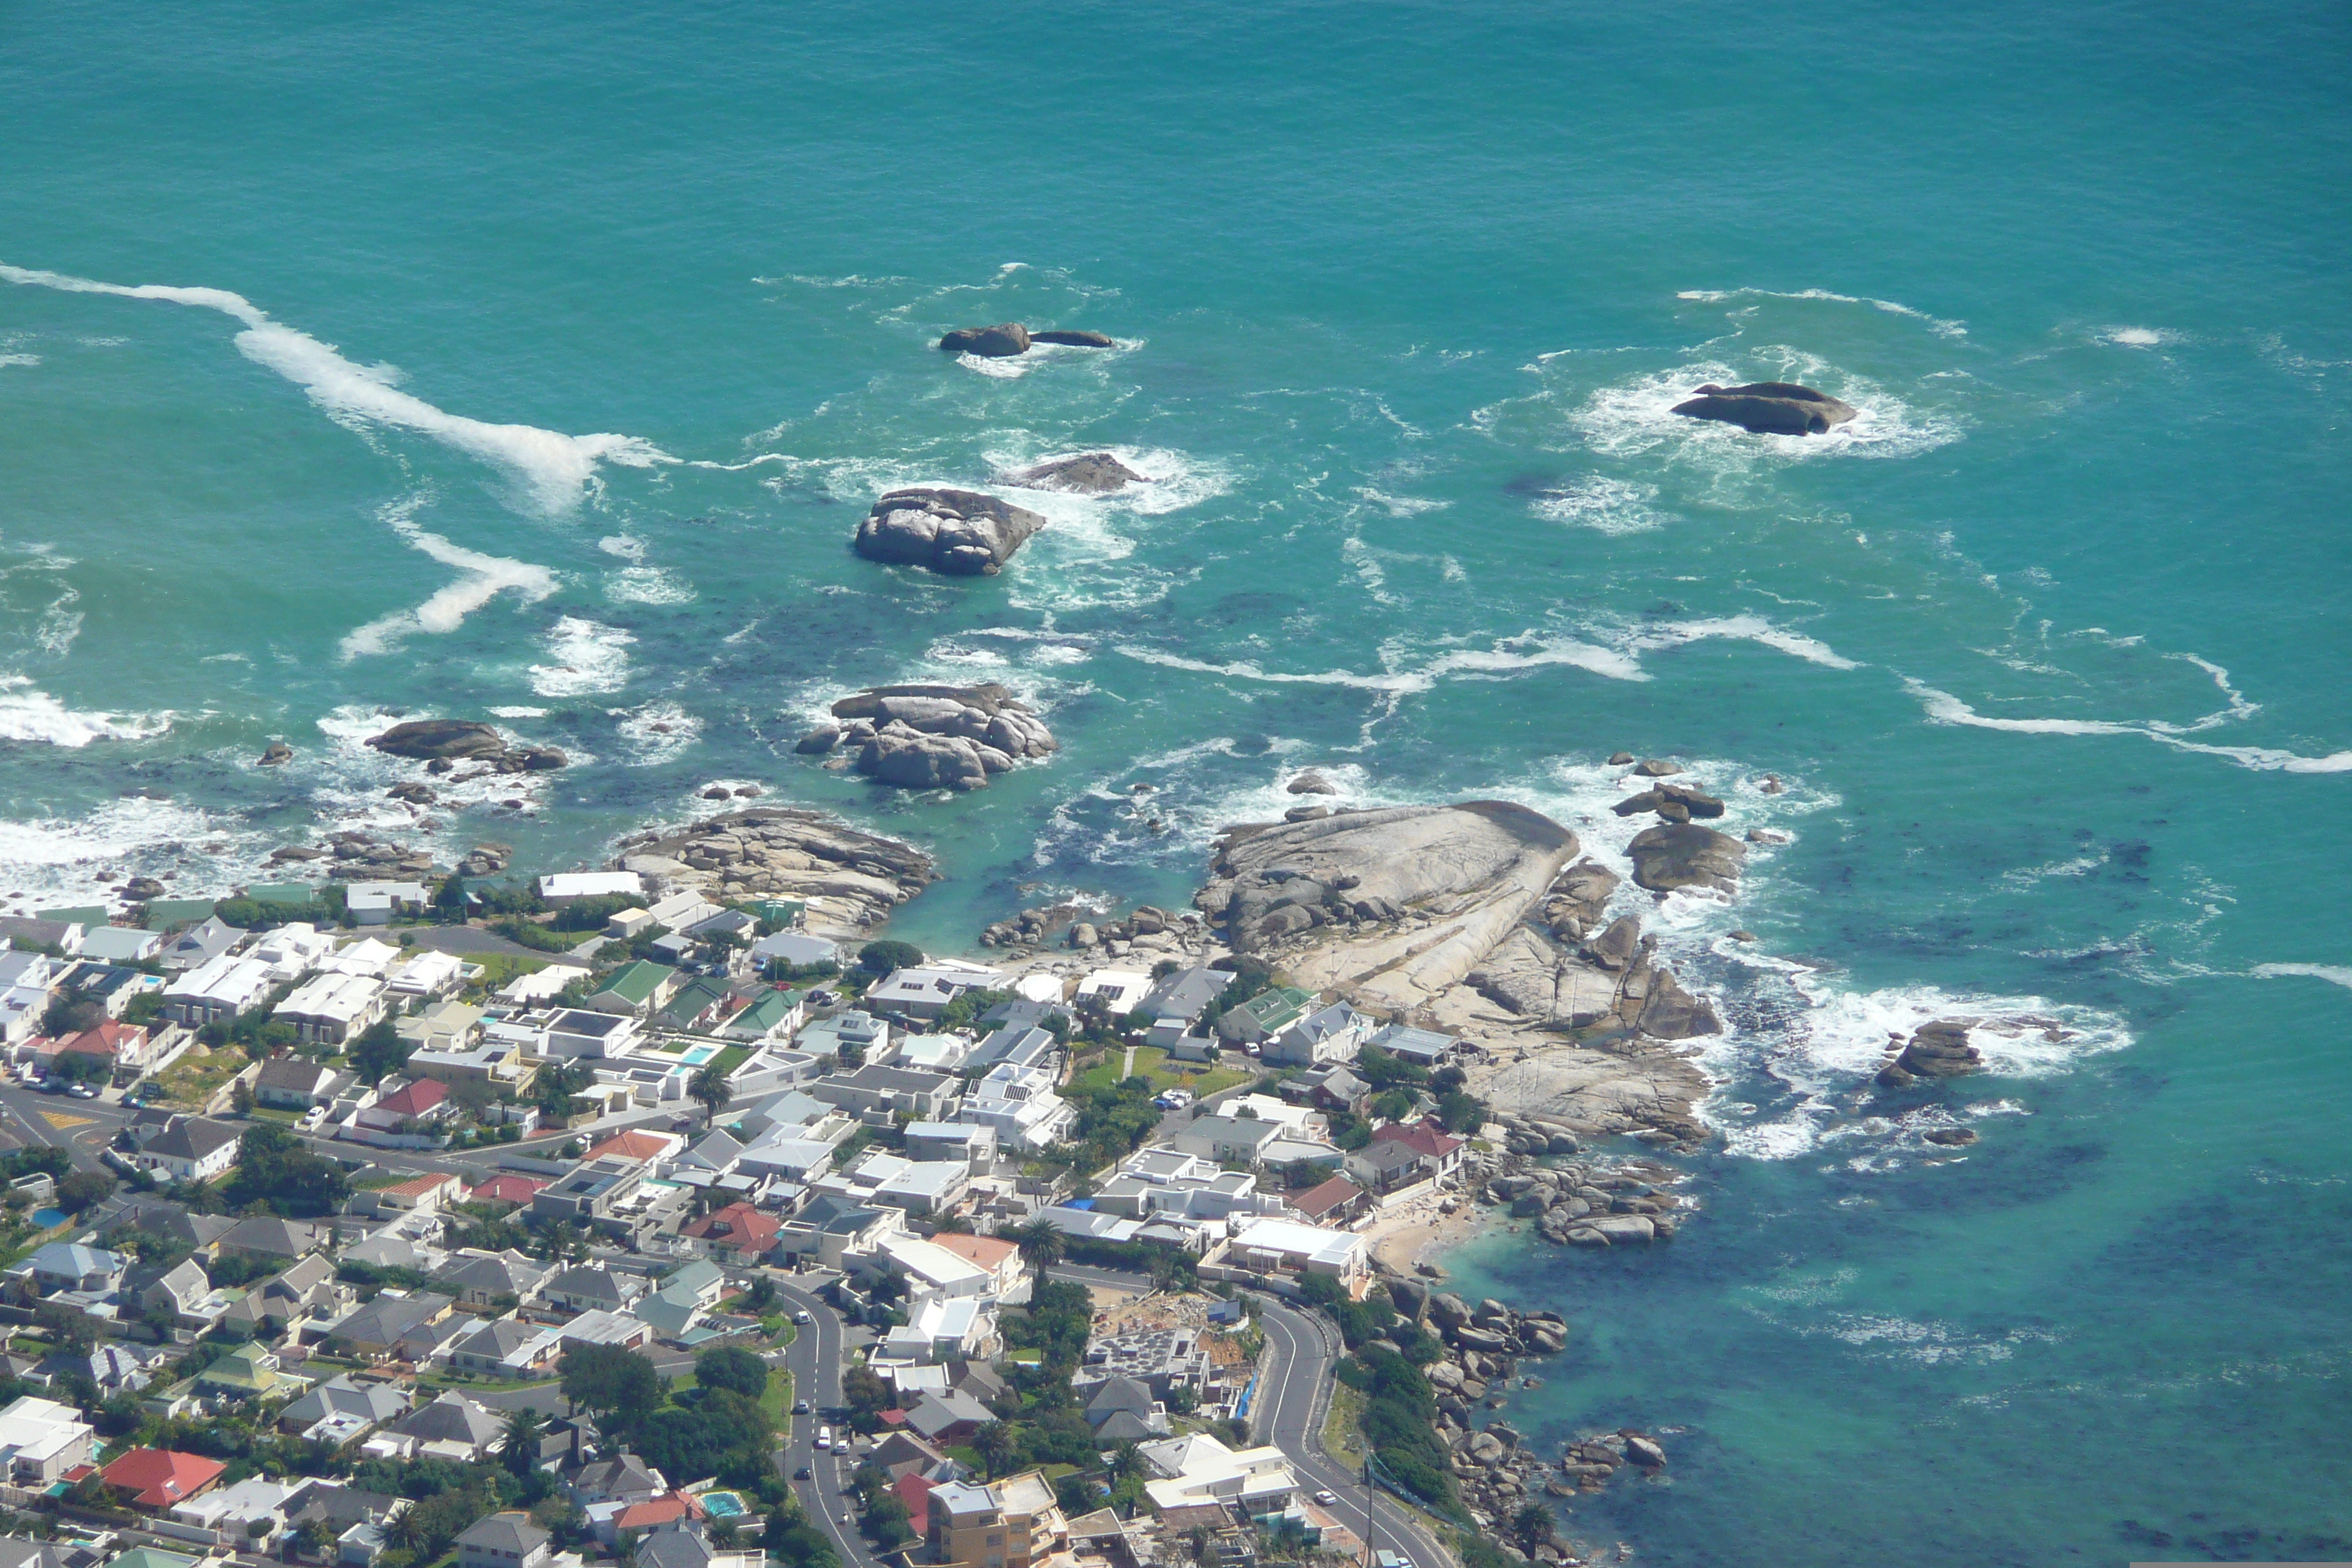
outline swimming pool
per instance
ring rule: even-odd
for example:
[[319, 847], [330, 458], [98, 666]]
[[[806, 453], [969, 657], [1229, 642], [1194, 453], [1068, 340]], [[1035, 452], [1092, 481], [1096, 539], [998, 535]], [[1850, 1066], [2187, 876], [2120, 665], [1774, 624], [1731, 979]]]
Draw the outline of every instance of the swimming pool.
[[699, 1044], [688, 1047], [679, 1053], [681, 1060], [687, 1065], [699, 1067], [706, 1064], [719, 1053], [721, 1047], [706, 1044]]
[[740, 1495], [731, 1491], [713, 1491], [700, 1494], [698, 1500], [707, 1514], [715, 1519], [740, 1516], [747, 1511]]

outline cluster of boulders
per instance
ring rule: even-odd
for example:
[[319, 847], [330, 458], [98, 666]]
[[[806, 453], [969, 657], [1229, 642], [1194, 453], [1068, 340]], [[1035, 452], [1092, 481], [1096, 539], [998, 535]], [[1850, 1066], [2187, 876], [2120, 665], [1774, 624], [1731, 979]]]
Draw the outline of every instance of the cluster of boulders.
[[616, 868], [705, 891], [724, 901], [774, 897], [803, 900], [810, 904], [806, 922], [813, 931], [845, 933], [870, 928], [938, 877], [929, 856], [900, 841], [860, 831], [822, 814], [789, 807], [755, 807], [703, 820], [685, 828], [650, 830], [622, 841]]
[[1729, 895], [1736, 892], [1748, 851], [1744, 842], [1689, 821], [1667, 821], [1636, 835], [1628, 847], [1637, 885], [1659, 894], [1694, 888]]
[[1535, 1162], [1550, 1154], [1576, 1152], [1575, 1134], [1559, 1124], [1516, 1119], [1508, 1154], [1485, 1154], [1464, 1167], [1464, 1187], [1475, 1201], [1507, 1209], [1511, 1218], [1534, 1220], [1538, 1234], [1556, 1244], [1588, 1247], [1644, 1245], [1674, 1237], [1686, 1202], [1670, 1189], [1683, 1177], [1670, 1167], [1643, 1160], [1606, 1166], [1589, 1162], [1546, 1165]]
[[1093, 452], [1045, 461], [1024, 469], [1000, 476], [1001, 482], [1023, 488], [1088, 495], [1114, 493], [1131, 484], [1153, 482], [1146, 476], [1131, 469], [1110, 452]]
[[427, 762], [427, 772], [438, 775], [452, 774], [462, 761], [484, 763], [480, 769], [450, 781], [459, 783], [493, 774], [511, 774], [555, 770], [568, 765], [567, 754], [552, 747], [511, 744], [495, 727], [477, 721], [448, 720], [425, 720], [403, 721], [364, 742], [368, 747], [395, 757]]
[[944, 487], [915, 487], [885, 493], [859, 523], [852, 543], [856, 554], [889, 563], [919, 565], [946, 575], [995, 575], [1026, 541], [1047, 522], [1044, 516], [982, 492]]
[[1692, 398], [1673, 406], [1672, 413], [1688, 417], [1738, 425], [1749, 432], [1801, 436], [1822, 434], [1856, 417], [1856, 410], [1832, 396], [1796, 384], [1768, 382], [1727, 387], [1712, 384], [1702, 384]]
[[1979, 1021], [1971, 1018], [1938, 1019], [1920, 1026], [1898, 1049], [1890, 1044], [1890, 1057], [1875, 1076], [1877, 1083], [1887, 1088], [1908, 1088], [1922, 1079], [1942, 1079], [1979, 1072], [1984, 1064], [1981, 1052], [1969, 1041], [1969, 1033]]
[[938, 346], [942, 352], [995, 358], [1016, 357], [1026, 353], [1033, 345], [1041, 343], [1089, 348], [1110, 348], [1116, 346], [1114, 339], [1096, 331], [1048, 329], [1033, 331], [1019, 322], [1004, 322], [984, 327], [957, 329], [945, 333]]
[[1596, 1492], [1603, 1489], [1620, 1470], [1629, 1466], [1643, 1473], [1654, 1476], [1664, 1470], [1667, 1461], [1664, 1450], [1654, 1436], [1636, 1428], [1628, 1427], [1587, 1436], [1567, 1445], [1560, 1464], [1560, 1480], [1547, 1485], [1546, 1490], [1558, 1497], [1578, 1492]]
[[1639, 915], [1623, 914], [1594, 930], [1616, 880], [1605, 868], [1585, 861], [1567, 871], [1541, 906], [1554, 942], [1530, 929], [1512, 932], [1467, 979], [1487, 999], [1512, 1013], [1552, 1027], [1676, 1040], [1721, 1032], [1720, 1021], [1709, 1001], [1688, 991], [1670, 969], [1655, 962], [1657, 938], [1643, 934]]
[[1686, 823], [1696, 818], [1709, 819], [1724, 816], [1726, 809], [1724, 801], [1690, 787], [1668, 784], [1658, 784], [1616, 803], [1612, 809], [1619, 816], [1630, 816], [1651, 811], [1667, 823]]
[[324, 848], [291, 845], [273, 850], [266, 860], [271, 867], [326, 861], [327, 875], [339, 879], [373, 879], [383, 878], [408, 878], [429, 873], [435, 868], [432, 854], [427, 850], [404, 846], [353, 829], [329, 835]]
[[1058, 743], [1037, 713], [1000, 685], [989, 684], [968, 688], [929, 685], [888, 686], [871, 689], [836, 701], [830, 711], [841, 722], [823, 724], [802, 738], [794, 749], [801, 754], [822, 755], [843, 750], [856, 771], [881, 783], [907, 788], [978, 789], [1021, 761], [1040, 759], [1058, 750]]
[[469, 878], [493, 877], [508, 869], [515, 852], [513, 846], [496, 842], [484, 842], [474, 846], [457, 863], [456, 870], [458, 875]]
[[1082, 911], [1077, 905], [1063, 903], [1020, 910], [1011, 920], [996, 921], [985, 928], [978, 939], [981, 946], [1033, 949], [1047, 945], [1057, 931], [1066, 933]]

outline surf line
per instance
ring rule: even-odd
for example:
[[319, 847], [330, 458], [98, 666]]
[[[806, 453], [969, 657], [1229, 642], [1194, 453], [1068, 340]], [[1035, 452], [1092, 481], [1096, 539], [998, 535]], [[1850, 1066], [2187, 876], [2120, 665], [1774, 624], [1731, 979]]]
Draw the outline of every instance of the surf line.
[[219, 311], [243, 325], [234, 341], [241, 354], [301, 387], [316, 405], [340, 423], [370, 423], [415, 430], [461, 452], [491, 463], [520, 480], [535, 510], [551, 515], [570, 510], [597, 481], [597, 466], [604, 462], [641, 468], [679, 460], [642, 438], [610, 433], [574, 436], [522, 424], [495, 424], [454, 415], [398, 388], [396, 371], [356, 364], [329, 344], [274, 320], [240, 294], [218, 289], [159, 285], [126, 286], [0, 263], [0, 281], [70, 292], [163, 301]]

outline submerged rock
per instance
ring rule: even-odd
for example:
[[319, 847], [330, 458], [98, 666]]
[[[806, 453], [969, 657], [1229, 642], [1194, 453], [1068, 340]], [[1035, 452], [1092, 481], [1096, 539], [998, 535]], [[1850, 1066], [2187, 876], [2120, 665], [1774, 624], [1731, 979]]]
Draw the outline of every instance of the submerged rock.
[[495, 728], [484, 722], [453, 720], [404, 721], [364, 742], [368, 747], [392, 755], [416, 760], [484, 759], [503, 755], [508, 750], [507, 742]]
[[1938, 1128], [1924, 1133], [1925, 1142], [1945, 1147], [1965, 1147], [1977, 1143], [1979, 1135], [1972, 1130], [1961, 1128]]
[[944, 335], [938, 345], [942, 352], [961, 353], [967, 353], [984, 357], [1014, 357], [1025, 353], [1033, 342], [1032, 336], [1022, 323], [1006, 322], [985, 327], [954, 330]]
[[1105, 349], [1116, 346], [1115, 340], [1102, 332], [1085, 330], [1043, 330], [1031, 334], [1031, 342], [1037, 343]]
[[1336, 786], [1324, 775], [1318, 771], [1310, 769], [1294, 777], [1286, 786], [1286, 792], [1294, 795], [1332, 795], [1339, 793]]
[[1110, 452], [1094, 452], [1046, 461], [1003, 478], [1003, 482], [1024, 488], [1084, 494], [1103, 494], [1118, 491], [1129, 484], [1151, 482], [1147, 477], [1129, 468]]
[[1735, 424], [1751, 432], [1801, 436], [1823, 433], [1857, 416], [1853, 407], [1818, 391], [1793, 384], [1769, 382], [1726, 387], [1705, 384], [1691, 399], [1674, 406], [1672, 412], [1687, 417]]
[[1047, 523], [1045, 517], [983, 493], [953, 489], [923, 487], [892, 491], [881, 497], [859, 525], [854, 542], [855, 552], [866, 558], [894, 563], [919, 565], [948, 575], [995, 574], [1029, 537]]

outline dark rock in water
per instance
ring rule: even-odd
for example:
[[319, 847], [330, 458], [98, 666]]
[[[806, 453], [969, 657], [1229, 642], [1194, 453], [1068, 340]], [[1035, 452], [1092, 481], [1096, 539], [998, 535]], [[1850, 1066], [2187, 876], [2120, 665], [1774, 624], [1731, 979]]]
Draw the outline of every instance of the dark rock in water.
[[914, 488], [883, 495], [857, 529], [853, 546], [862, 557], [889, 563], [919, 565], [950, 575], [994, 574], [1047, 520], [1043, 516], [979, 492], [942, 488]]
[[392, 785], [386, 792], [388, 797], [414, 805], [429, 805], [435, 801], [434, 792], [428, 785], [415, 782], [404, 782]]
[[714, 801], [732, 799], [732, 791], [726, 787], [714, 785], [701, 792], [701, 798]]
[[1645, 830], [1629, 844], [1636, 884], [1654, 892], [1667, 892], [1694, 886], [1727, 893], [1736, 891], [1738, 879], [1748, 853], [1745, 845], [1720, 833], [1692, 824], [1666, 824]]
[[1982, 1070], [1982, 1054], [1969, 1042], [1969, 1020], [1949, 1019], [1929, 1022], [1916, 1031], [1897, 1058], [1880, 1072], [1879, 1080], [1893, 1087], [1906, 1087], [1909, 1081], [1922, 1078], [1942, 1078], [1960, 1076]]
[[568, 756], [559, 749], [551, 747], [525, 747], [512, 752], [501, 760], [501, 772], [532, 772], [559, 770], [568, 765]]
[[733, 794], [737, 798], [760, 798], [764, 793], [761, 786], [754, 784], [747, 784], [735, 787]]
[[1632, 753], [1621, 751], [1613, 753], [1607, 759], [1609, 766], [1624, 766], [1633, 764], [1636, 760]]
[[1661, 969], [1651, 974], [1647, 995], [1637, 1020], [1641, 1032], [1657, 1039], [1676, 1040], [1721, 1033], [1721, 1024], [1710, 1003], [1685, 990], [1672, 972]]
[[1025, 353], [1034, 340], [1024, 325], [1016, 322], [1006, 322], [986, 327], [963, 329], [950, 331], [940, 341], [940, 350], [950, 353], [967, 353], [984, 357], [1014, 357]]
[[1684, 772], [1680, 765], [1660, 759], [1647, 759], [1639, 763], [1633, 770], [1638, 775], [1648, 777], [1662, 777]]
[[1031, 342], [1093, 348], [1110, 348], [1116, 346], [1115, 341], [1106, 334], [1092, 330], [1043, 330], [1029, 335]]
[[[832, 711], [846, 724], [834, 733], [836, 741], [855, 749], [856, 770], [880, 782], [908, 788], [946, 787], [963, 791], [984, 786], [990, 775], [1010, 771], [1019, 760], [1042, 758], [1057, 749], [1057, 743], [1042, 720], [1002, 686], [991, 684], [969, 688], [931, 685], [893, 686], [871, 689], [835, 702]], [[802, 743], [802, 750], [814, 751], [820, 730]]]
[[1336, 795], [1339, 792], [1321, 773], [1311, 769], [1297, 775], [1286, 786], [1286, 792], [1295, 795]]
[[1946, 1147], [1965, 1147], [1979, 1142], [1979, 1134], [1972, 1130], [1960, 1128], [1938, 1128], [1923, 1134], [1927, 1142]]
[[819, 755], [832, 752], [841, 740], [842, 732], [839, 727], [828, 724], [814, 729], [797, 742], [794, 748], [796, 754]]
[[1112, 493], [1131, 483], [1150, 483], [1148, 478], [1128, 468], [1109, 452], [1095, 452], [1049, 461], [1002, 478], [1003, 482], [1025, 488], [1086, 494]]
[[365, 742], [366, 746], [396, 756], [422, 760], [445, 760], [486, 758], [504, 755], [509, 747], [494, 727], [477, 721], [445, 720], [406, 721]]
[[1753, 943], [1759, 939], [1754, 932], [1742, 929], [1736, 929], [1727, 933], [1730, 940], [1743, 943]]
[[131, 879], [122, 887], [122, 896], [131, 901], [142, 902], [162, 897], [167, 890], [163, 883], [151, 878], [139, 877]]
[[1671, 412], [1689, 417], [1738, 425], [1750, 432], [1802, 436], [1826, 433], [1832, 427], [1855, 418], [1855, 409], [1818, 391], [1792, 384], [1769, 382], [1729, 387], [1704, 384], [1693, 398], [1674, 406]]
[[1631, 816], [1644, 811], [1656, 811], [1673, 820], [1686, 821], [1692, 818], [1714, 819], [1723, 816], [1726, 808], [1722, 800], [1685, 786], [1659, 784], [1618, 802], [1611, 808], [1619, 816]]
[[436, 775], [447, 774], [455, 770], [455, 763], [447, 758], [435, 758], [426, 764], [426, 773]]
[[274, 741], [266, 748], [257, 765], [268, 766], [281, 765], [292, 760], [295, 754], [291, 748], [281, 741]]

